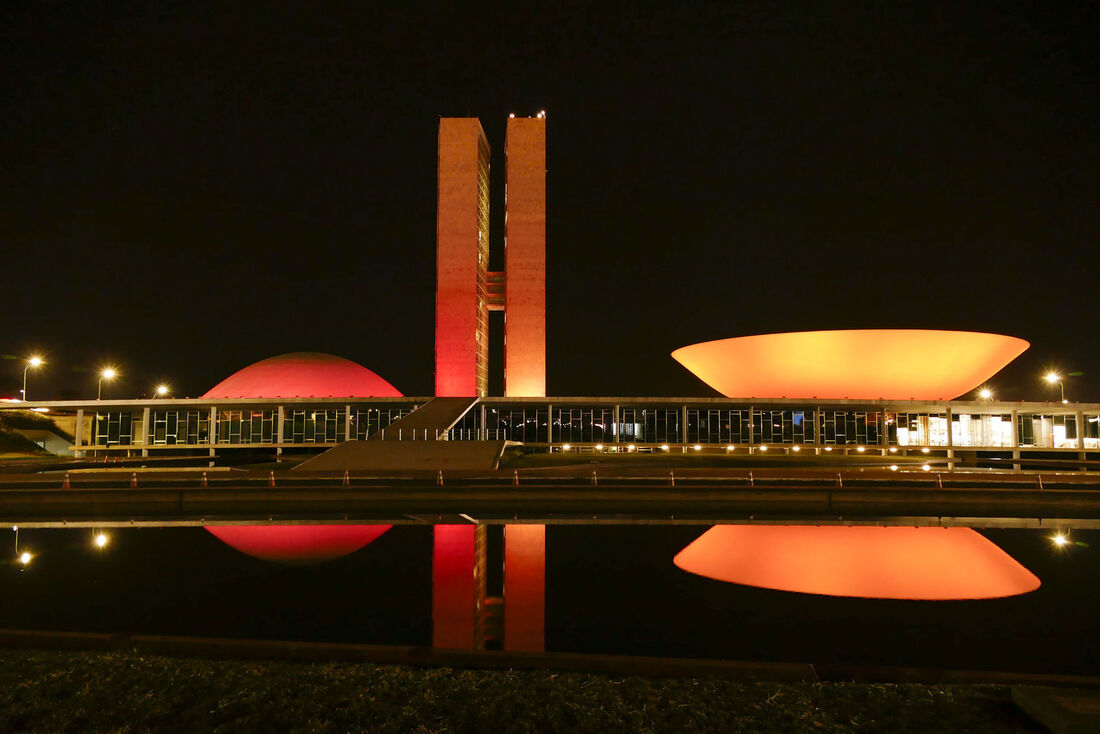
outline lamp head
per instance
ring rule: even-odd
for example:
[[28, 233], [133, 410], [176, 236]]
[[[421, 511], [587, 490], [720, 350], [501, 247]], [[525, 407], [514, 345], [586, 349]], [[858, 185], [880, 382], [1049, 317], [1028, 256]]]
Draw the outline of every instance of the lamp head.
[[34, 355], [27, 360], [27, 364], [31, 367], [36, 368], [44, 364], [44, 360], [40, 356]]
[[111, 380], [115, 378], [118, 373], [114, 368], [110, 367], [106, 367], [101, 370], [100, 375], [101, 378], [107, 380]]

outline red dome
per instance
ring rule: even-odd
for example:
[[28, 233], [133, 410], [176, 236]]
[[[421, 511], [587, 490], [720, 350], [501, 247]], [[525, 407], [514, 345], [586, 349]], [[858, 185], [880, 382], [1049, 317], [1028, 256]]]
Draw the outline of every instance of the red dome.
[[234, 373], [204, 394], [204, 398], [227, 398], [358, 397], [401, 397], [402, 393], [377, 374], [357, 363], [331, 354], [307, 352], [297, 352], [279, 355], [257, 362]]
[[[241, 369], [205, 393], [202, 397], [218, 399], [316, 397], [401, 397], [402, 393], [372, 371], [355, 362], [327, 353], [298, 352], [274, 356]], [[389, 529], [390, 525], [293, 525], [289, 526], [232, 526], [206, 527], [208, 531], [235, 549], [262, 560], [290, 563], [310, 563], [331, 560], [364, 547]]]

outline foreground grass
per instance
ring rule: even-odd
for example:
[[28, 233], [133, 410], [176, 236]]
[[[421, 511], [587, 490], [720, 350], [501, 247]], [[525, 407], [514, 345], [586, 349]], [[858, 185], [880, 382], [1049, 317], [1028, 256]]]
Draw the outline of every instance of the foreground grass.
[[486, 731], [497, 732], [870, 731], [895, 732], [965, 731], [974, 732], [1036, 731], [1012, 705], [1006, 687], [842, 684], [787, 684], [734, 682], [715, 679], [656, 679], [523, 671], [475, 671], [340, 663], [318, 664], [166, 658], [126, 653], [79, 653], [0, 650], [0, 731], [84, 732], [197, 731], [244, 732], [338, 731], [423, 732]]

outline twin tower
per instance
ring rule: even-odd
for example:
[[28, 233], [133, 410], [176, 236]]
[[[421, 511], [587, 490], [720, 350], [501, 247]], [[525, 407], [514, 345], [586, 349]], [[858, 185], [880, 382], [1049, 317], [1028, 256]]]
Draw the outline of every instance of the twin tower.
[[441, 118], [438, 137], [438, 172], [435, 396], [443, 397], [485, 397], [488, 390], [489, 352], [489, 311], [504, 311], [504, 395], [511, 397], [542, 397], [546, 395], [545, 267], [546, 263], [546, 115], [543, 111], [533, 118], [508, 118], [505, 143], [506, 173], [505, 204], [504, 271], [489, 271], [490, 146], [478, 118]]

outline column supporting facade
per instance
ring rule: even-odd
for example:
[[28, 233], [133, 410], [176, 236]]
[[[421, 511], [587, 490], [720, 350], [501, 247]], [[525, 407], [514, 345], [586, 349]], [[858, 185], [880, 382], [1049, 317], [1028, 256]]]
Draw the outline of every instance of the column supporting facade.
[[1019, 414], [1018, 410], [1011, 410], [1011, 432], [1010, 432], [1012, 448], [1013, 470], [1018, 471], [1022, 468], [1018, 460], [1020, 459], [1019, 421]]
[[[208, 419], [208, 454], [211, 458], [215, 456], [215, 446], [217, 438], [217, 406], [211, 406], [209, 410]], [[210, 462], [210, 466], [213, 466], [213, 462]]]
[[[284, 441], [285, 415], [285, 409], [283, 405], [279, 405], [277, 411], [277, 435], [275, 438], [276, 444], [280, 444]], [[283, 452], [283, 447], [280, 445], [276, 449], [276, 455], [281, 456]]]
[[79, 407], [76, 411], [76, 418], [74, 430], [74, 458], [83, 458], [85, 453], [82, 448], [83, 444], [84, 422], [84, 409]]
[[1083, 412], [1077, 410], [1075, 417], [1077, 440], [1078, 457], [1081, 462], [1080, 471], [1087, 472], [1088, 470], [1087, 465], [1083, 463], [1087, 460], [1087, 454], [1084, 443], [1085, 429], [1085, 421]]
[[143, 408], [142, 417], [142, 429], [143, 447], [141, 453], [142, 457], [149, 457], [149, 452], [148, 446], [151, 442], [152, 432], [150, 422], [150, 408], [147, 406]]

